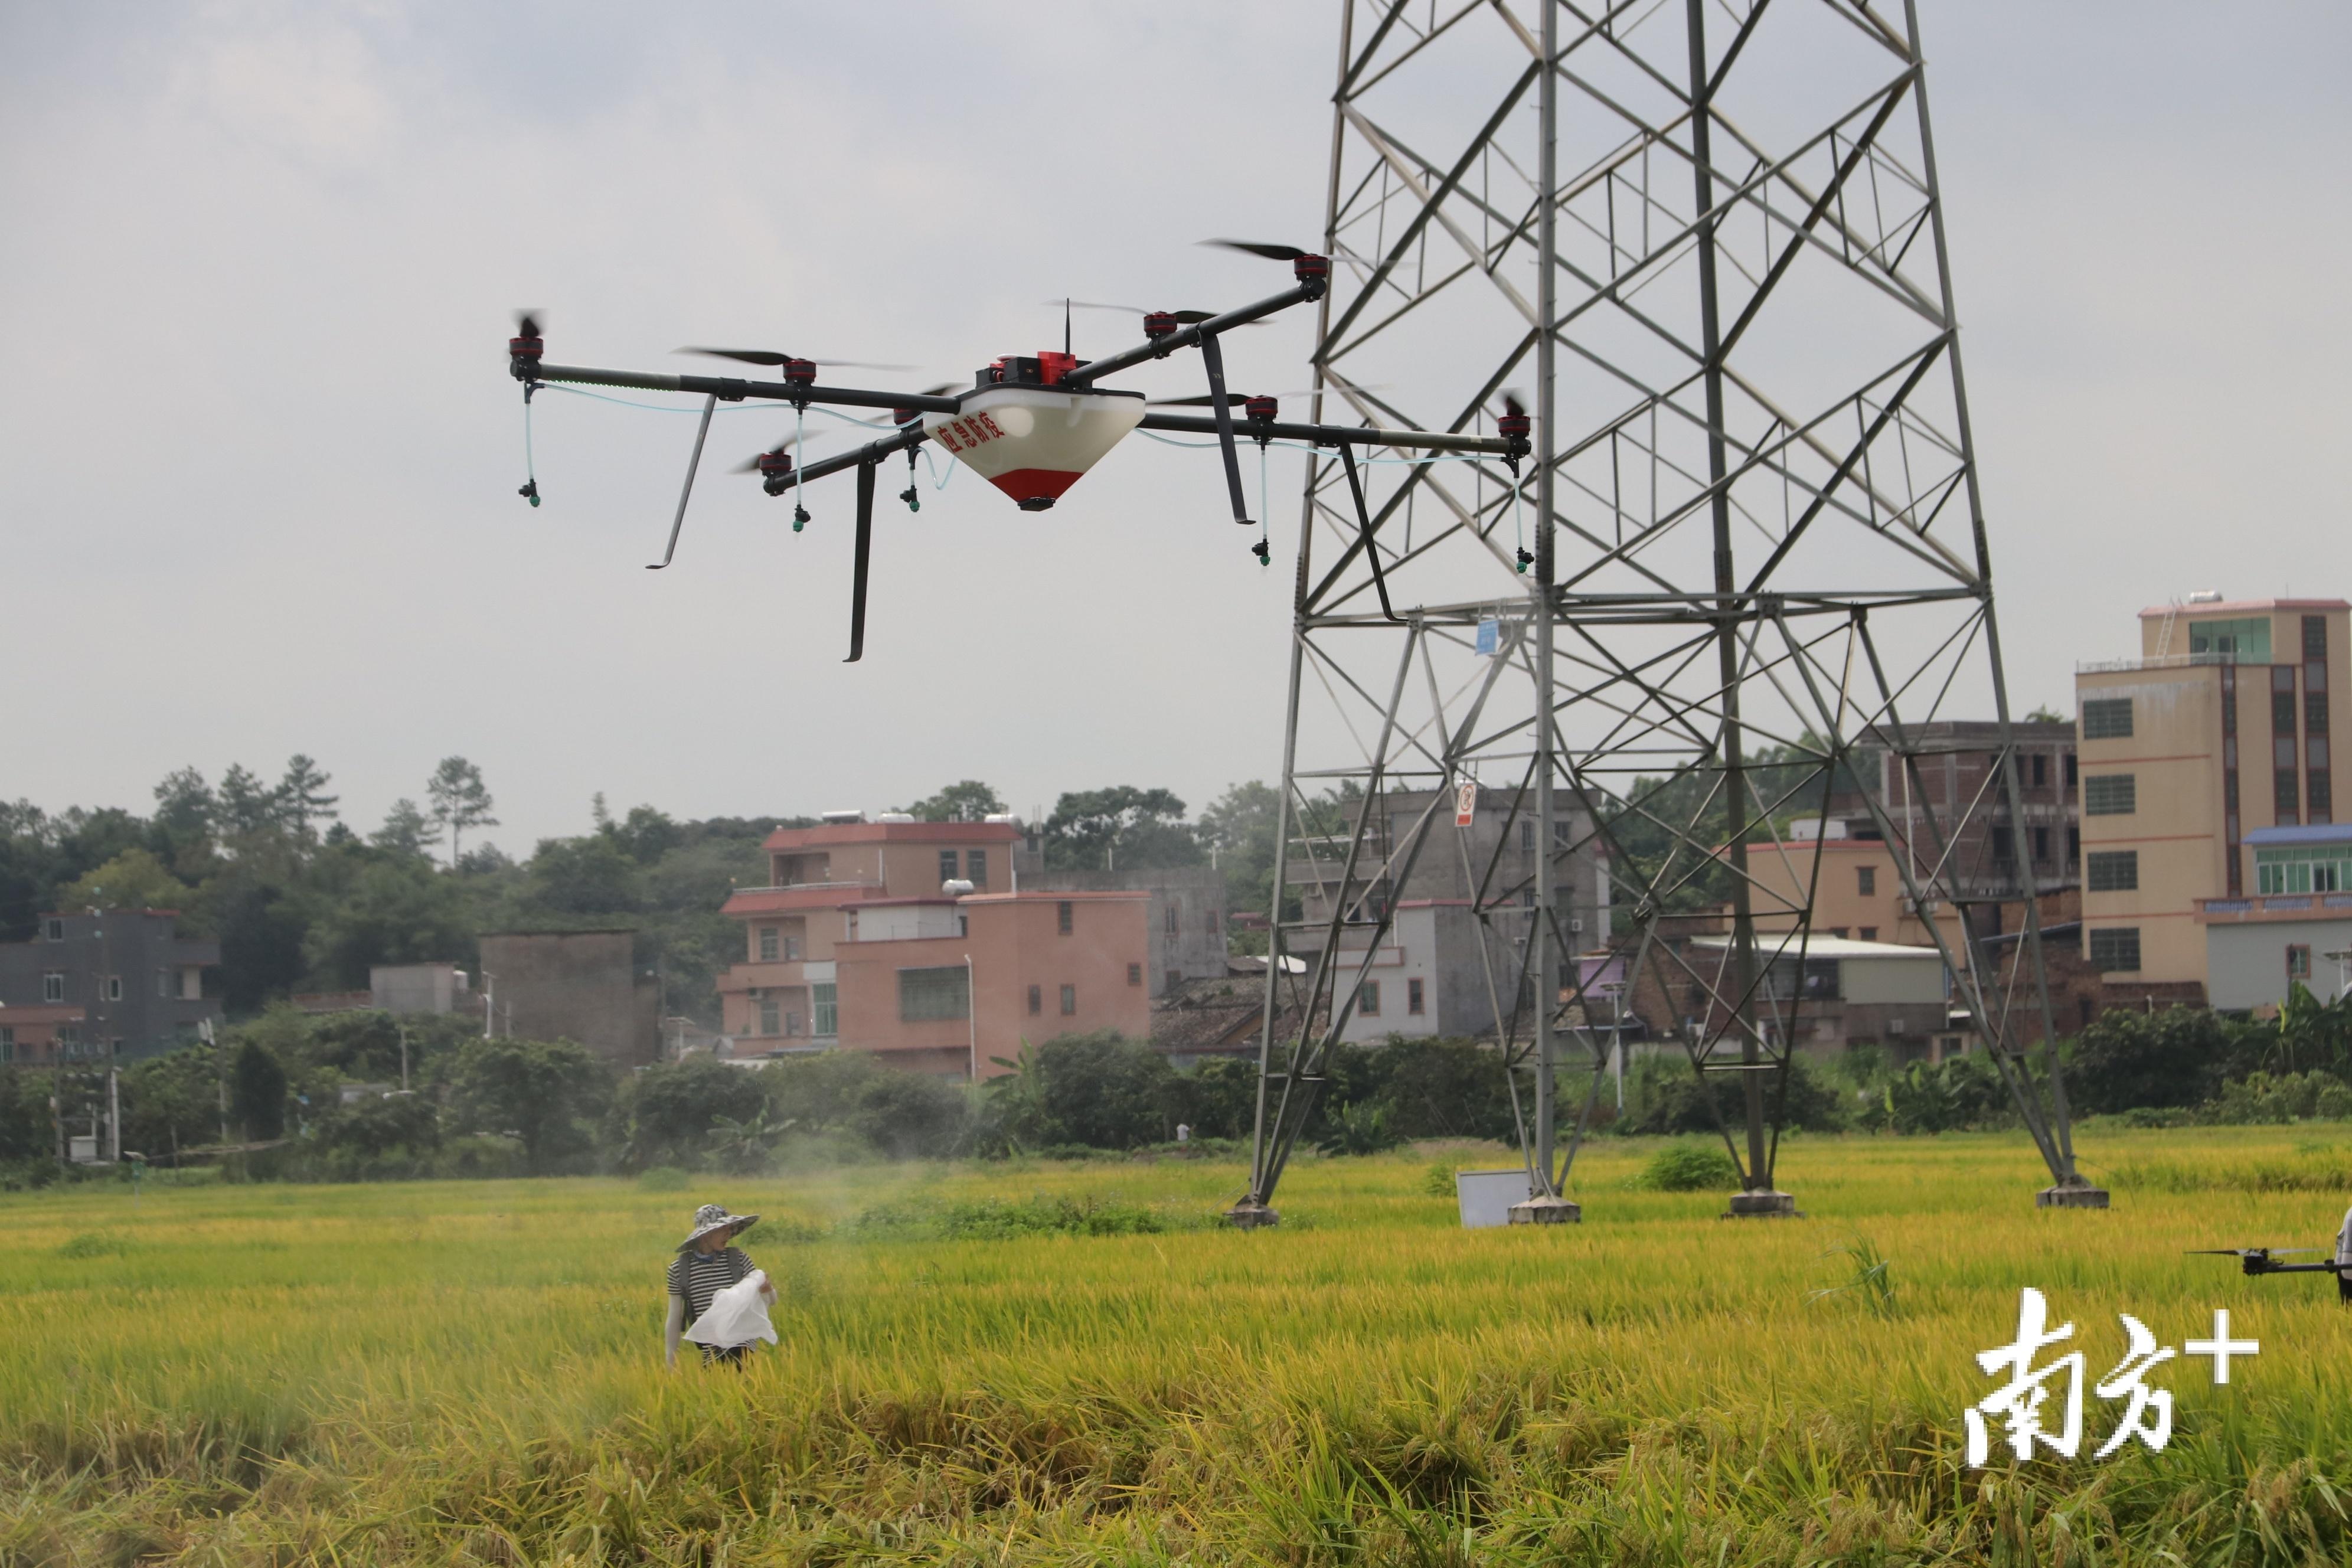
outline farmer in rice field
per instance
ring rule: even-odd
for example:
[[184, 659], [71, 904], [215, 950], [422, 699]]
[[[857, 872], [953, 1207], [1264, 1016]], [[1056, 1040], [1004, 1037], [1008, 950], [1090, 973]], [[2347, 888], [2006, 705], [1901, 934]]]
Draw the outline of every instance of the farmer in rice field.
[[[754, 1270], [747, 1254], [731, 1245], [733, 1238], [758, 1222], [759, 1215], [732, 1215], [723, 1205], [707, 1204], [697, 1209], [691, 1233], [678, 1248], [667, 1271], [668, 1302], [665, 1333], [666, 1363], [674, 1368], [684, 1330], [709, 1311], [713, 1297], [720, 1290], [741, 1281]], [[704, 1361], [741, 1364], [751, 1346], [748, 1344], [702, 1347]], [[763, 1286], [761, 1293], [772, 1303], [775, 1298], [772, 1285]]]

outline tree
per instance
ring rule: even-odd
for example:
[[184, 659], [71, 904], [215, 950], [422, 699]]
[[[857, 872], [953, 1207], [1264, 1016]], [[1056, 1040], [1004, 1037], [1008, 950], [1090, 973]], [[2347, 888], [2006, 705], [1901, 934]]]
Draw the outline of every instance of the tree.
[[747, 1072], [706, 1057], [681, 1063], [656, 1065], [633, 1076], [617, 1108], [624, 1142], [623, 1163], [638, 1168], [666, 1163], [691, 1167], [710, 1151], [709, 1131], [722, 1117], [741, 1124], [759, 1121], [769, 1108], [761, 1073]]
[[57, 890], [54, 897], [55, 907], [66, 910], [158, 909], [185, 911], [194, 900], [194, 891], [172, 875], [150, 850], [131, 847]]
[[2114, 1112], [2137, 1108], [2173, 1108], [2198, 1105], [2219, 1089], [2237, 1042], [2230, 1026], [2216, 1015], [2203, 1008], [2175, 1007], [2154, 1013], [2111, 1008], [2080, 1033], [2063, 1068], [2070, 1103], [2077, 1113]]
[[944, 787], [935, 795], [917, 802], [903, 809], [919, 819], [928, 822], [979, 822], [988, 816], [1005, 813], [1009, 809], [991, 786], [980, 780], [965, 780]]
[[171, 772], [152, 790], [158, 806], [153, 822], [176, 840], [191, 840], [206, 837], [215, 830], [219, 805], [216, 797], [200, 771], [192, 766]]
[[426, 785], [430, 820], [449, 833], [453, 866], [459, 860], [462, 833], [468, 828], [499, 825], [493, 814], [493, 800], [486, 787], [478, 768], [459, 755], [444, 758]]
[[1006, 1117], [1006, 1131], [1017, 1140], [1118, 1149], [1161, 1142], [1170, 1135], [1175, 1075], [1163, 1056], [1148, 1046], [1105, 1032], [1056, 1037], [1024, 1053], [1015, 1073], [992, 1081], [990, 1089], [1026, 1113]]
[[2044, 703], [2024, 716], [2024, 722], [2072, 723], [2068, 717]]
[[241, 837], [261, 834], [279, 825], [282, 804], [278, 792], [265, 785], [259, 777], [240, 764], [232, 764], [223, 777], [216, 800], [220, 826], [229, 834]]
[[1196, 831], [1214, 848], [1216, 865], [1223, 872], [1232, 907], [1264, 914], [1271, 911], [1273, 889], [1272, 879], [1280, 795], [1275, 788], [1259, 780], [1231, 785], [1223, 796], [1202, 811]]
[[289, 1079], [274, 1054], [259, 1043], [249, 1039], [240, 1046], [232, 1062], [230, 1079], [231, 1117], [247, 1142], [268, 1142], [281, 1137], [284, 1130]]
[[434, 837], [434, 825], [410, 798], [403, 797], [396, 800], [387, 812], [383, 826], [370, 837], [370, 841], [379, 848], [398, 856], [425, 858]]
[[576, 1043], [495, 1039], [471, 1041], [459, 1056], [453, 1079], [453, 1100], [469, 1124], [482, 1131], [514, 1133], [522, 1143], [526, 1166], [535, 1173], [549, 1170], [558, 1159], [584, 1150], [588, 1143], [580, 1119], [599, 1112], [608, 1098], [608, 1069], [602, 1059]]
[[308, 838], [313, 822], [335, 819], [340, 797], [323, 793], [331, 777], [305, 754], [297, 753], [289, 758], [282, 779], [276, 791], [281, 816], [298, 837]]
[[639, 867], [615, 837], [599, 834], [576, 838], [541, 840], [530, 866], [531, 901], [543, 909], [563, 915], [579, 915], [634, 912], [642, 901], [642, 877]]
[[369, 851], [329, 850], [329, 857], [364, 856], [343, 884], [316, 900], [317, 910], [300, 942], [310, 969], [331, 988], [358, 989], [367, 986], [372, 965], [459, 959], [465, 952], [471, 929], [461, 889], [418, 858], [383, 858]]
[[1089, 870], [1175, 867], [1199, 864], [1206, 858], [1198, 836], [1184, 824], [1185, 803], [1168, 790], [1115, 786], [1099, 790], [1061, 795], [1044, 829], [1048, 868]]

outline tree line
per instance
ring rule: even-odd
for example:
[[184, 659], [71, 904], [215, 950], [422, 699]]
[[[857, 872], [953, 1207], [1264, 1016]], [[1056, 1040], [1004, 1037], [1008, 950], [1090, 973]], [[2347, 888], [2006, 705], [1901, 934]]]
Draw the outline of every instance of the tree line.
[[[154, 786], [151, 812], [76, 806], [51, 815], [28, 801], [0, 802], [0, 942], [32, 939], [43, 911], [149, 908], [181, 910], [183, 934], [218, 939], [222, 963], [209, 984], [232, 1019], [248, 1017], [293, 993], [363, 990], [373, 965], [438, 961], [471, 967], [482, 931], [634, 927], [641, 962], [662, 973], [667, 1011], [717, 1022], [716, 973], [739, 956], [740, 928], [719, 913], [733, 887], [764, 885], [769, 872], [761, 843], [777, 827], [814, 826], [808, 815], [678, 820], [647, 804], [616, 815], [594, 795], [586, 833], [542, 839], [520, 861], [484, 836], [500, 823], [480, 768], [459, 755], [446, 758], [367, 833], [344, 821], [331, 774], [310, 755], [293, 755], [275, 783], [238, 763], [212, 782], [194, 766], [175, 770]], [[1235, 785], [1192, 820], [1183, 799], [1165, 788], [1118, 786], [1062, 794], [1044, 823], [1031, 825], [1053, 869], [1147, 868], [1220, 864], [1235, 909], [1263, 908], [1271, 890], [1276, 791], [1260, 782]], [[975, 820], [1007, 809], [992, 786], [964, 779], [902, 807], [927, 820]]]

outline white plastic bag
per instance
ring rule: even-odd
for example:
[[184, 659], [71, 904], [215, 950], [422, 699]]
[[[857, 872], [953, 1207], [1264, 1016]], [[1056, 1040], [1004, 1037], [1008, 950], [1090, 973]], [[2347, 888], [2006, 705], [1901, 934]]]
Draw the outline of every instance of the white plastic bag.
[[744, 1344], [759, 1339], [775, 1344], [779, 1338], [769, 1319], [763, 1291], [768, 1288], [768, 1279], [763, 1270], [754, 1269], [743, 1279], [715, 1293], [709, 1310], [684, 1331], [684, 1338], [694, 1342], [721, 1348]]

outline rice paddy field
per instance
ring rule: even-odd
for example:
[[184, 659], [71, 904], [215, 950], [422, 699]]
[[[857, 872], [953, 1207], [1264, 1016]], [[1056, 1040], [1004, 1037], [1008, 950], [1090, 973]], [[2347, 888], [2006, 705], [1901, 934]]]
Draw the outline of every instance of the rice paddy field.
[[[1580, 1163], [1580, 1227], [1462, 1231], [1445, 1182], [1453, 1169], [1508, 1163], [1495, 1147], [1424, 1145], [1397, 1156], [1304, 1161], [1285, 1180], [1280, 1229], [1241, 1235], [1203, 1221], [1240, 1190], [1239, 1166], [1200, 1161], [858, 1167], [656, 1191], [604, 1180], [358, 1186], [105, 1186], [0, 1197], [0, 1563], [2318, 1563], [2352, 1556], [2352, 1321], [2325, 1276], [2252, 1279], [2188, 1247], [2329, 1241], [2352, 1194], [2352, 1129], [2305, 1126], [2087, 1135], [2084, 1164], [2116, 1189], [2110, 1213], [2036, 1212], [2037, 1167], [2022, 1137], [1792, 1139], [1781, 1166], [1808, 1218], [1724, 1223], [1720, 1194], [1636, 1190], [1651, 1145], [1607, 1142]], [[2084, 1458], [2032, 1459], [1967, 1468], [1961, 1412], [1992, 1390], [1972, 1354], [2010, 1342], [2025, 1285], [2042, 1289], [2097, 1379], [2125, 1354], [2124, 1311], [2171, 1346], [2209, 1334], [2216, 1307], [2262, 1349], [2222, 1385], [2186, 1355], [2153, 1372], [2177, 1400], [2169, 1447], [2089, 1458], [2123, 1408], [2085, 1392]], [[662, 1268], [704, 1199], [766, 1215], [743, 1245], [778, 1283], [781, 1342], [745, 1370], [661, 1365]], [[1093, 1214], [1130, 1234], [1040, 1232], [1006, 1216]]]

